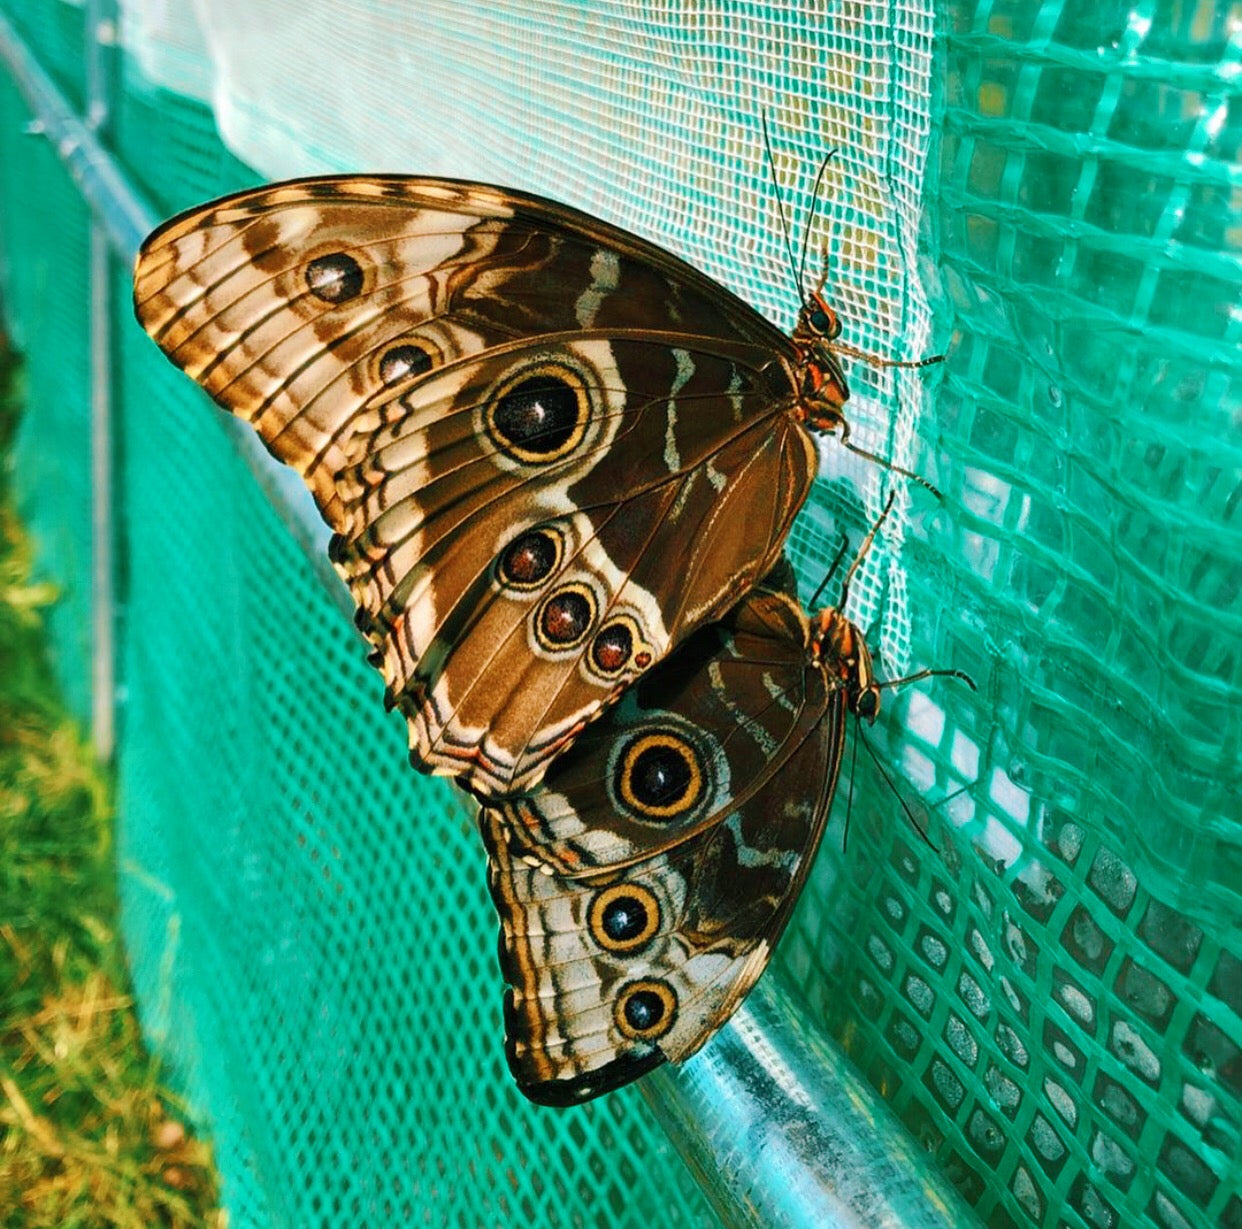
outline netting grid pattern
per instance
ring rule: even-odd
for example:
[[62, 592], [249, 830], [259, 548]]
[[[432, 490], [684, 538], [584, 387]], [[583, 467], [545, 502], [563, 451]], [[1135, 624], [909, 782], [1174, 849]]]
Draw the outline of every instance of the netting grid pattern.
[[[30, 531], [35, 549], [36, 579], [52, 583], [59, 599], [49, 613], [50, 650], [67, 703], [80, 720], [89, 720], [91, 663], [91, 509], [89, 295], [84, 278], [63, 278], [62, 269], [89, 267], [89, 215], [51, 148], [23, 131], [17, 96], [7, 79], [0, 83], [0, 113], [8, 120], [0, 137], [0, 162], [27, 168], [27, 175], [2, 177], [0, 195], [6, 249], [28, 255], [5, 262], [0, 289], [0, 304], [9, 305], [5, 322], [15, 346], [26, 355], [25, 390], [28, 402], [45, 408], [23, 419], [12, 461], [18, 473], [19, 511]], [[57, 216], [58, 231], [55, 249], [45, 243], [47, 214]], [[57, 338], [57, 345], [40, 345], [42, 338]], [[65, 440], [76, 440], [81, 446], [64, 448]]]
[[888, 750], [929, 801], [971, 787], [926, 817], [944, 854], [937, 858], [892, 820], [892, 794], [860, 780], [845, 864], [821, 860], [795, 939], [781, 954], [788, 975], [817, 999], [821, 1016], [994, 1225], [1240, 1225], [1242, 984], [1239, 895], [1239, 500], [1242, 472], [1233, 426], [1239, 406], [1238, 291], [1238, 181], [1237, 34], [1222, 5], [1103, 6], [1072, 3], [954, 5], [945, 12], [936, 250], [954, 337], [931, 438], [956, 521], [950, 534], [915, 532], [905, 541], [915, 660], [969, 669], [982, 684], [978, 698], [939, 688], [898, 700]]
[[[213, 84], [226, 136], [268, 175], [369, 166], [510, 182], [588, 207], [669, 245], [787, 324], [793, 306], [757, 124], [766, 108], [794, 218], [806, 216], [809, 167], [837, 145], [811, 250], [828, 240], [830, 292], [855, 344], [908, 358], [946, 347], [950, 358], [931, 395], [853, 363], [858, 441], [928, 474], [946, 493], [939, 507], [917, 494], [859, 590], [887, 674], [928, 664], [970, 670], [978, 696], [945, 680], [892, 696], [872, 737], [940, 850], [921, 845], [862, 752], [855, 763], [849, 847], [826, 847], [775, 964], [781, 983], [839, 1040], [991, 1224], [1041, 1227], [1242, 1225], [1242, 1007], [1238, 631], [1240, 461], [1231, 429], [1239, 400], [1237, 35], [1225, 6], [1199, 2], [1100, 7], [1081, 0], [881, 7], [844, 0], [826, 18], [760, 5], [680, 6], [421, 6], [417, 30], [384, 0], [334, 6], [247, 4], [206, 56], [185, 24], [171, 36], [156, 4], [126, 3], [146, 71], [189, 92]], [[375, 717], [377, 684], [193, 392], [132, 334], [125, 337], [126, 511], [131, 573], [123, 772], [130, 839], [130, 933], [148, 1017], [210, 1110], [244, 1224], [355, 1222], [410, 1207], [549, 1223], [712, 1222], [633, 1099], [558, 1121], [517, 1103], [499, 1066], [497, 986], [478, 844], [451, 795], [403, 770], [400, 731]], [[132, 65], [119, 145], [131, 172], [169, 212], [242, 182], [199, 107], [144, 86]], [[808, 591], [846, 524], [858, 535], [888, 478], [837, 462], [825, 448], [826, 473], [789, 545]], [[55, 0], [24, 10], [25, 28], [72, 87], [72, 8]], [[445, 1112], [445, 1072], [468, 1073], [475, 1131]], [[32, 319], [32, 290], [5, 305]], [[32, 384], [32, 416], [53, 410]]]

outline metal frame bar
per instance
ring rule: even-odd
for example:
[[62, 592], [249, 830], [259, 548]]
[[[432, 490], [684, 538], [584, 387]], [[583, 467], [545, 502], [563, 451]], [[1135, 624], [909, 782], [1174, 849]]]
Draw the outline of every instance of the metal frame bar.
[[[112, 759], [116, 741], [115, 582], [114, 552], [115, 538], [114, 509], [112, 323], [110, 306], [111, 242], [97, 215], [93, 211], [90, 232], [90, 300], [92, 532], [92, 624], [91, 717], [92, 739], [98, 757], [106, 763]], [[115, 0], [90, 0], [87, 13], [87, 123], [96, 136], [105, 136], [109, 124], [112, 95], [111, 48], [115, 40]]]
[[[945, 1229], [980, 1222], [880, 1098], [832, 1043], [803, 1022], [790, 1000], [762, 981], [730, 1023], [700, 1055], [677, 1068], [664, 1068], [645, 1078], [642, 1087], [651, 1108], [697, 1176], [725, 1225], [761, 1229], [784, 1226], [812, 1229]], [[39, 130], [51, 141], [93, 212], [95, 224], [92, 246], [92, 332], [98, 441], [94, 441], [98, 541], [108, 543], [95, 562], [108, 578], [98, 577], [96, 627], [108, 624], [108, 667], [99, 669], [96, 684], [111, 703], [111, 507], [110, 402], [109, 246], [129, 263], [156, 220], [87, 123], [71, 109], [5, 18], [0, 14], [0, 55], [34, 114]], [[248, 425], [228, 418], [239, 449], [338, 605], [352, 614], [350, 598], [326, 559], [327, 531], [299, 477], [270, 458]], [[105, 14], [113, 0], [92, 0], [92, 15]], [[111, 730], [111, 714], [100, 717], [96, 737]]]

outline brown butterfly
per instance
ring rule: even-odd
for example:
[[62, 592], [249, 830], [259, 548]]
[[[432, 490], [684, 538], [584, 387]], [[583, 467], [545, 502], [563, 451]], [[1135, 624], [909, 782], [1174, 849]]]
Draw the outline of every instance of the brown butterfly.
[[824, 830], [839, 773], [847, 712], [873, 720], [879, 710], [880, 687], [859, 629], [831, 607], [809, 621], [792, 593], [792, 570], [753, 589], [724, 619], [701, 629], [651, 671], [553, 763], [540, 790], [483, 808], [480, 821], [490, 860], [489, 884], [501, 919], [500, 965], [511, 988], [506, 998], [506, 1053], [520, 1089], [535, 1102], [556, 1105], [576, 1104], [627, 1083], [665, 1060], [680, 1061], [699, 1049], [725, 1023], [764, 970], [801, 889]]
[[[135, 313], [163, 350], [228, 410], [250, 421], [272, 453], [301, 472], [333, 531], [333, 560], [350, 588], [392, 704], [409, 720], [412, 763], [455, 778], [486, 800], [529, 790], [602, 710], [681, 642], [731, 609], [774, 565], [817, 471], [813, 431], [845, 433], [846, 381], [833, 348], [841, 325], [817, 289], [810, 294], [789, 337], [712, 279], [648, 242], [565, 206], [504, 189], [448, 180], [374, 176], [342, 176], [289, 182], [228, 197], [175, 218], [146, 239], [135, 270]], [[787, 623], [782, 651], [791, 661], [807, 648], [801, 626], [776, 598], [754, 599], [737, 618]]]

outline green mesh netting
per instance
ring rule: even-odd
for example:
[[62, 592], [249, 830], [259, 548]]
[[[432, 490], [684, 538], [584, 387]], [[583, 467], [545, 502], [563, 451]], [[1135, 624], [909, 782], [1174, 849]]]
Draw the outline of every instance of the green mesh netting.
[[[990, 1225], [1242, 1226], [1242, 791], [1239, 261], [1239, 43], [1236, 11], [1217, 3], [844, 4], [813, 13], [765, 5], [432, 5], [264, 3], [213, 5], [206, 40], [158, 5], [130, 0], [125, 81], [116, 127], [119, 157], [161, 210], [178, 209], [252, 178], [223, 151], [205, 107], [151, 83], [214, 96], [229, 141], [267, 175], [343, 166], [479, 176], [582, 203], [677, 249], [788, 324], [793, 308], [757, 126], [768, 110], [795, 218], [806, 216], [810, 173], [824, 146], [838, 145], [812, 247], [828, 239], [830, 291], [853, 343], [905, 358], [947, 347], [947, 368], [929, 382], [851, 365], [859, 441], [929, 475], [946, 497], [911, 496], [856, 595], [890, 673], [934, 664], [971, 671], [978, 695], [946, 680], [893, 694], [872, 741], [939, 849], [921, 844], [864, 751], [857, 756], [848, 849], [829, 839], [774, 966], [782, 988], [852, 1055]], [[448, 791], [406, 770], [400, 724], [379, 718], [379, 679], [193, 389], [128, 324], [120, 332], [125, 602], [121, 752], [128, 935], [146, 1022], [212, 1126], [234, 1224], [704, 1224], [713, 1218], [631, 1094], [560, 1116], [521, 1105], [501, 1067], [493, 929], [472, 822]], [[87, 528], [84, 214], [5, 87], [0, 174], [7, 314], [31, 365], [22, 480], [47, 569], [67, 590], [56, 632], [66, 678], [85, 688]], [[789, 546], [809, 593], [845, 524], [857, 535], [892, 478], [826, 448], [824, 476]], [[73, 6], [9, 1], [43, 57], [72, 91]], [[78, 478], [66, 497], [40, 476], [52, 464]], [[128, 321], [127, 276], [117, 271], [117, 320]]]
[[0, 233], [3, 237], [1, 304], [14, 345], [25, 355], [25, 387], [28, 404], [38, 410], [24, 417], [14, 451], [19, 509], [33, 539], [38, 577], [54, 582], [60, 599], [49, 615], [50, 653], [69, 708], [85, 723], [91, 712], [91, 510], [89, 292], [86, 276], [89, 259], [89, 214], [49, 144], [24, 130], [26, 120], [11, 82], [0, 74], [0, 105], [5, 121], [0, 134], [0, 177]]

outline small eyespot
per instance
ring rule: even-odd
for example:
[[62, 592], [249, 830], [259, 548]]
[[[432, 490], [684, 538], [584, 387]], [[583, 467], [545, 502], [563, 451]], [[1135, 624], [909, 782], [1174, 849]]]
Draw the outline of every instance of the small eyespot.
[[589, 416], [589, 402], [580, 378], [567, 368], [551, 365], [527, 370], [522, 377], [504, 387], [487, 405], [484, 414], [486, 428], [499, 450], [512, 459], [527, 464], [547, 464], [567, 456], [583, 440]]
[[543, 603], [536, 614], [536, 625], [540, 641], [548, 648], [563, 649], [575, 646], [583, 640], [589, 631], [595, 615], [594, 595], [585, 585], [570, 585], [554, 592]]
[[595, 638], [591, 647], [591, 659], [596, 668], [605, 676], [614, 676], [620, 673], [629, 662], [633, 653], [634, 639], [633, 631], [628, 621], [617, 620], [606, 625]]
[[640, 818], [657, 823], [678, 818], [690, 812], [703, 796], [706, 782], [703, 767], [696, 749], [680, 735], [669, 731], [655, 731], [638, 736], [625, 746], [619, 758], [614, 788], [616, 797], [624, 807]]
[[361, 267], [355, 258], [346, 253], [340, 252], [316, 258], [306, 266], [305, 275], [306, 284], [313, 295], [327, 303], [340, 304], [358, 296], [363, 289], [364, 279]]
[[614, 1017], [619, 1030], [626, 1037], [633, 1040], [654, 1041], [667, 1034], [676, 1021], [677, 1001], [674, 991], [664, 981], [644, 980], [631, 983], [624, 987], [618, 999]]
[[431, 355], [424, 348], [407, 343], [402, 343], [388, 349], [380, 359], [379, 374], [381, 382], [386, 386], [392, 386], [412, 376], [420, 375], [431, 369], [433, 362]]
[[661, 919], [659, 904], [655, 896], [646, 888], [640, 885], [622, 883], [602, 890], [592, 901], [589, 912], [590, 931], [598, 944], [606, 950], [617, 953], [632, 952], [646, 945], [659, 930]]
[[563, 544], [560, 535], [546, 527], [523, 533], [507, 546], [500, 556], [497, 569], [500, 581], [508, 587], [519, 590], [531, 590], [539, 587], [556, 568], [562, 555]]

